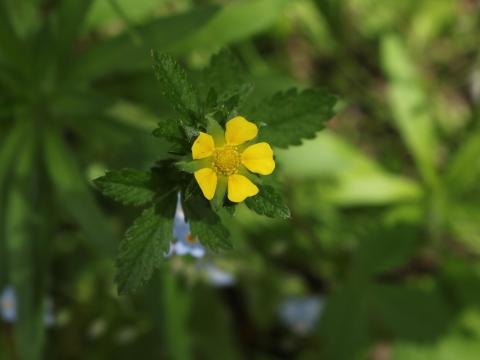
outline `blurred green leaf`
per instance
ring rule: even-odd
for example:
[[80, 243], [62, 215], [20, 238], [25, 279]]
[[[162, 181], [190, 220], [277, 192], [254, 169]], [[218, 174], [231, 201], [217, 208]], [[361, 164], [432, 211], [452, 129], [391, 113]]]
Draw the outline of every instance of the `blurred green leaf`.
[[260, 191], [256, 196], [247, 198], [245, 202], [248, 208], [252, 210], [261, 215], [264, 215], [273, 218], [286, 219], [290, 218], [291, 214], [289, 208], [285, 203], [281, 193], [271, 186], [261, 186]]
[[262, 31], [273, 25], [290, 3], [290, 0], [248, 0], [235, 2], [225, 7], [210, 21], [202, 28], [191, 36], [187, 43], [189, 47], [201, 49], [206, 49], [215, 51], [231, 43], [239, 41]]
[[[88, 15], [84, 29], [86, 31], [93, 30], [99, 27], [107, 26], [111, 25], [111, 23], [119, 20], [119, 15], [108, 0], [95, 0]], [[129, 16], [129, 18], [136, 22], [144, 21], [151, 17], [162, 4], [169, 0], [144, 0], [140, 1], [136, 0], [115, 0], [118, 4]]]
[[19, 69], [26, 65], [24, 42], [20, 40], [20, 39], [13, 26], [7, 6], [9, 5], [4, 1], [0, 1], [0, 24], [2, 24], [0, 27], [0, 64], [4, 62], [8, 63], [12, 67]]
[[[119, 251], [116, 264], [117, 268], [116, 280], [118, 285], [118, 290], [119, 294], [123, 294], [130, 293], [136, 290], [146, 282], [151, 276], [154, 270], [160, 266], [169, 250], [170, 244], [173, 240], [173, 219], [175, 211], [176, 199], [176, 194], [165, 198], [157, 205], [143, 211], [133, 224], [127, 231], [124, 238], [120, 244]], [[157, 211], [158, 207], [161, 211]]]
[[[322, 336], [323, 354], [326, 359], [337, 360], [348, 360], [361, 359], [370, 341], [372, 335], [369, 326], [369, 301], [366, 289], [351, 287], [345, 287], [328, 297], [324, 314], [322, 316], [320, 328], [320, 335]], [[359, 284], [356, 286], [363, 286]]]
[[152, 319], [156, 328], [155, 339], [160, 335], [165, 339], [165, 346], [161, 348], [163, 356], [176, 359], [187, 360], [192, 358], [191, 341], [191, 334], [189, 331], [189, 320], [191, 303], [195, 301], [188, 292], [182, 285], [180, 279], [171, 272], [170, 267], [163, 269], [153, 276], [150, 286], [148, 288], [147, 301]]
[[109, 227], [108, 222], [97, 205], [93, 196], [87, 185], [85, 176], [78, 167], [77, 161], [70, 150], [65, 143], [58, 131], [50, 129], [44, 134], [44, 141], [45, 161], [50, 178], [55, 187], [56, 192], [59, 205], [65, 209], [87, 236], [91, 243], [92, 248], [104, 255], [112, 255], [115, 247], [115, 243], [111, 229]]
[[383, 38], [381, 45], [383, 68], [390, 80], [389, 93], [389, 102], [393, 110], [395, 124], [400, 132], [405, 143], [415, 160], [422, 177], [431, 186], [435, 186], [438, 181], [435, 166], [438, 147], [438, 141], [429, 105], [429, 99], [420, 82], [420, 76], [401, 38], [396, 35], [388, 35]]
[[405, 339], [412, 341], [427, 342], [432, 342], [436, 340], [445, 333], [451, 320], [451, 314], [449, 308], [438, 291], [434, 289], [425, 289], [420, 287], [410, 286], [380, 285], [375, 287], [374, 297], [378, 312], [386, 329], [395, 337]]
[[17, 124], [10, 131], [4, 142], [0, 146], [0, 289], [6, 280], [7, 270], [6, 246], [5, 229], [5, 219], [7, 212], [5, 199], [7, 198], [9, 185], [13, 176], [11, 171], [14, 164], [15, 156], [18, 152], [23, 139], [26, 135], [26, 124], [22, 122]]
[[265, 127], [260, 130], [260, 138], [277, 147], [285, 148], [291, 145], [300, 145], [303, 139], [307, 139], [315, 137], [316, 133], [325, 127], [325, 122], [334, 116], [333, 108], [336, 102], [336, 98], [323, 90], [306, 90], [300, 93], [295, 89], [291, 89], [285, 92], [278, 93], [271, 98], [258, 105], [254, 110], [248, 111], [246, 115], [248, 119], [252, 120], [258, 124], [265, 124]]
[[94, 181], [95, 184], [103, 194], [125, 205], [132, 205], [136, 206], [143, 205], [153, 201], [155, 194], [151, 181], [150, 173], [131, 169], [125, 169], [118, 171], [108, 171], [105, 176], [99, 178]]
[[143, 43], [134, 45], [129, 34], [124, 33], [96, 44], [78, 57], [71, 78], [84, 82], [113, 73], [143, 69], [147, 69], [150, 64], [149, 57], [151, 49], [166, 51], [170, 50], [208, 21], [216, 11], [217, 7], [204, 7], [182, 14], [153, 20], [145, 24], [140, 25], [134, 29]]
[[369, 226], [361, 236], [359, 247], [356, 257], [356, 272], [363, 273], [372, 276], [392, 271], [406, 264], [416, 256], [419, 248], [422, 244], [415, 228], [407, 225], [401, 225], [389, 227], [384, 226], [380, 226], [376, 225]]
[[34, 183], [36, 144], [35, 137], [30, 129], [27, 138], [19, 152], [12, 181], [8, 193], [5, 231], [7, 243], [8, 269], [9, 279], [15, 290], [17, 301], [17, 319], [15, 327], [14, 338], [18, 357], [22, 359], [43, 359], [44, 334], [43, 271], [41, 267], [42, 261], [41, 257], [40, 228], [43, 224], [38, 219], [36, 213], [36, 204], [38, 200], [38, 193]]
[[320, 183], [317, 187], [318, 192], [310, 195], [311, 200], [316, 202], [327, 199], [337, 204], [346, 206], [365, 205], [377, 205], [400, 202], [421, 200], [422, 194], [421, 189], [417, 183], [405, 177], [388, 173], [372, 160], [363, 154], [360, 150], [349, 144], [333, 133], [328, 131], [323, 131], [315, 140], [305, 141], [301, 146], [290, 148], [286, 150], [279, 149], [275, 151], [278, 161], [283, 172], [290, 178], [297, 181], [313, 179], [330, 181], [328, 193]]
[[479, 161], [480, 155], [480, 128], [475, 128], [460, 145], [454, 154], [448, 166], [446, 175], [444, 179], [447, 187], [450, 191], [456, 195], [461, 195], [471, 190], [472, 188], [477, 186], [478, 180], [480, 173], [480, 165]]
[[94, 0], [84, 0], [80, 1], [76, 0], [63, 0], [59, 3], [56, 15], [56, 45], [59, 56], [65, 56], [67, 52], [74, 46], [80, 33], [89, 10]]
[[403, 341], [398, 341], [394, 343], [392, 354], [392, 360], [448, 360], [452, 359], [473, 360], [477, 359], [480, 351], [480, 313], [469, 309], [464, 312], [459, 320], [452, 327], [451, 331], [438, 342], [431, 344], [422, 344]]

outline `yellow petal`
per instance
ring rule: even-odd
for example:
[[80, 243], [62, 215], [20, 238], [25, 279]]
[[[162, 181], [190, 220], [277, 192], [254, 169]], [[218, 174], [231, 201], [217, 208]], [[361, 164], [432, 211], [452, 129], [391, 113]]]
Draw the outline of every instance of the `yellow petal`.
[[213, 199], [217, 185], [217, 176], [215, 172], [210, 168], [204, 168], [194, 172], [194, 176], [201, 189], [204, 196], [209, 200]]
[[238, 203], [244, 201], [248, 197], [256, 195], [259, 191], [258, 187], [247, 178], [245, 176], [236, 174], [237, 175], [232, 175], [228, 177], [228, 198], [230, 201]]
[[250, 146], [242, 153], [242, 163], [246, 168], [252, 172], [257, 173], [263, 175], [269, 175], [274, 171], [275, 167], [275, 163], [273, 159], [273, 151], [269, 144], [265, 142], [261, 142]]
[[195, 141], [192, 146], [192, 155], [193, 159], [202, 159], [211, 156], [214, 150], [215, 146], [214, 142], [213, 137], [206, 133], [200, 132], [200, 134]]
[[226, 139], [227, 144], [238, 145], [250, 140], [254, 139], [258, 134], [258, 130], [257, 126], [253, 123], [248, 121], [243, 117], [237, 116], [228, 121], [226, 124], [225, 141]]

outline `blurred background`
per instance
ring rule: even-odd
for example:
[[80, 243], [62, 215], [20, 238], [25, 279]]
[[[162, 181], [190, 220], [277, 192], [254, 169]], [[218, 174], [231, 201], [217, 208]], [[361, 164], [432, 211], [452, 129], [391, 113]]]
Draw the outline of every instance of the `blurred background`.
[[[0, 0], [0, 359], [186, 359], [467, 360], [480, 358], [480, 70], [480, 1], [469, 0]], [[247, 67], [256, 85], [253, 96], [257, 99], [291, 87], [323, 86], [340, 98], [336, 116], [318, 136], [297, 147], [276, 151], [278, 169], [292, 213], [291, 221], [269, 221], [241, 207], [230, 226], [236, 250], [219, 256], [207, 253], [199, 245], [178, 247], [146, 287], [133, 296], [117, 296], [114, 281], [114, 259], [117, 243], [137, 212], [115, 204], [97, 194], [90, 181], [108, 170], [129, 167], [146, 169], [165, 154], [166, 144], [150, 135], [158, 119], [173, 115], [159, 93], [151, 68], [150, 49], [173, 53], [192, 73], [193, 78], [223, 46], [231, 49]]]

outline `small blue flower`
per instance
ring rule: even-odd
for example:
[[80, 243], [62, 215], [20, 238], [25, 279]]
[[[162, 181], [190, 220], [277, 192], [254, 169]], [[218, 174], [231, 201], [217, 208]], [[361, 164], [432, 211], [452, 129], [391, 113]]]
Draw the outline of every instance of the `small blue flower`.
[[[0, 297], [0, 315], [3, 321], [10, 323], [14, 323], [17, 319], [17, 297], [14, 288], [11, 286], [7, 286], [1, 294]], [[44, 322], [47, 327], [54, 325], [55, 317], [53, 311], [53, 304], [50, 298], [47, 298], [45, 305]]]
[[208, 263], [203, 266], [208, 280], [211, 285], [218, 287], [227, 287], [235, 285], [235, 278], [231, 273], [224, 270], [212, 263]]
[[11, 323], [15, 322], [17, 317], [16, 296], [14, 289], [10, 286], [7, 286], [4, 290], [0, 296], [0, 314], [2, 319], [6, 322]]
[[288, 298], [282, 302], [279, 308], [279, 315], [282, 322], [294, 332], [300, 335], [305, 335], [313, 329], [323, 310], [324, 306], [324, 297], [316, 295], [318, 296], [292, 297]]
[[176, 211], [174, 221], [173, 232], [176, 242], [171, 244], [169, 252], [167, 256], [174, 254], [180, 255], [181, 256], [189, 254], [197, 258], [202, 258], [205, 254], [205, 248], [201, 244], [198, 239], [192, 237], [190, 230], [190, 226], [185, 219], [185, 215], [182, 207], [179, 194], [178, 198]]

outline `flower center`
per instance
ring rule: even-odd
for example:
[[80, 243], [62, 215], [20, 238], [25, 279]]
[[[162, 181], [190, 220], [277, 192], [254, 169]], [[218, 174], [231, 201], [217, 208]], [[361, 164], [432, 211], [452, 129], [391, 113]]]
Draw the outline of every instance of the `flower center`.
[[240, 165], [241, 161], [241, 157], [235, 146], [231, 146], [227, 145], [223, 147], [215, 149], [213, 156], [213, 167], [214, 171], [223, 175], [228, 176], [236, 173]]
[[186, 238], [186, 241], [191, 244], [193, 244], [191, 245], [195, 244], [196, 240], [192, 235], [193, 234], [189, 233]]

